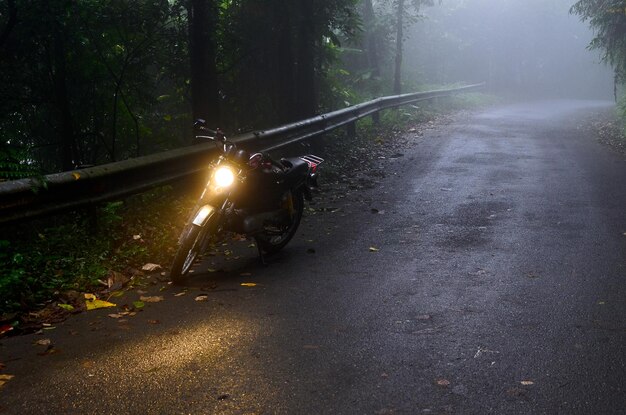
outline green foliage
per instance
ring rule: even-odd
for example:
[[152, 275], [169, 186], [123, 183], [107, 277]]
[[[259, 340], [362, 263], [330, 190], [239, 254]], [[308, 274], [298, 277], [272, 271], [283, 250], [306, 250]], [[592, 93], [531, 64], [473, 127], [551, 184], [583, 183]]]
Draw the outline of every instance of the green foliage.
[[26, 228], [22, 226], [10, 229], [3, 229], [3, 238], [0, 242], [0, 315], [9, 312], [30, 309], [55, 297], [55, 293], [71, 290], [89, 290], [100, 285], [98, 280], [105, 280], [109, 270], [125, 271], [129, 268], [139, 268], [146, 262], [167, 263], [173, 252], [177, 234], [185, 217], [182, 212], [189, 208], [189, 200], [174, 197], [172, 188], [164, 188], [132, 197], [125, 201], [109, 203], [90, 213], [76, 213], [53, 219], [43, 219]]
[[[185, 27], [180, 15], [181, 9], [165, 0], [144, 0], [129, 2], [118, 0], [87, 0], [78, 2], [59, 0], [44, 2], [33, 0], [15, 0], [0, 3], [0, 30], [4, 29], [0, 47], [0, 76], [5, 80], [0, 87], [0, 135], [13, 145], [27, 150], [25, 157], [38, 165], [45, 173], [79, 165], [99, 164], [175, 146], [175, 139], [188, 130], [177, 125], [164, 123], [162, 117], [163, 112], [175, 116], [188, 113], [185, 83]], [[165, 93], [174, 97], [166, 103], [156, 100]], [[10, 25], [12, 12], [19, 17]]]
[[626, 80], [626, 3], [622, 0], [581, 0], [572, 5], [571, 12], [580, 16], [583, 21], [588, 21], [591, 26], [595, 31], [595, 36], [588, 47], [603, 51], [603, 59], [612, 66], [622, 81]]
[[39, 172], [38, 168], [28, 158], [28, 151], [22, 148], [17, 148], [6, 145], [6, 146], [0, 145], [0, 181], [7, 180], [14, 180], [34, 176], [38, 174]]

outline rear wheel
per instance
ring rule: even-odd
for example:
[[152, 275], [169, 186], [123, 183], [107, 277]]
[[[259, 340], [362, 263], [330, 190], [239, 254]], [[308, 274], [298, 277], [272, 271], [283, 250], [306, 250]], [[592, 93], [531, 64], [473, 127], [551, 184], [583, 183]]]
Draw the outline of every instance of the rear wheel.
[[302, 217], [304, 206], [304, 200], [303, 193], [298, 190], [292, 190], [287, 193], [284, 202], [284, 208], [288, 211], [289, 219], [285, 224], [275, 225], [268, 225], [264, 227], [264, 231], [255, 238], [258, 245], [266, 254], [272, 254], [279, 251], [292, 239], [296, 232]]

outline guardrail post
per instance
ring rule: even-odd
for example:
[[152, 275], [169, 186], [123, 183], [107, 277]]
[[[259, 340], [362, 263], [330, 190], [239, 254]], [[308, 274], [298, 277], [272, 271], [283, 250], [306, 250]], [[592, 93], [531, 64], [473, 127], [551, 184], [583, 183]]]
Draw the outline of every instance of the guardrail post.
[[356, 136], [356, 121], [355, 123], [354, 121], [347, 124], [347, 133], [348, 137], [353, 138]]
[[374, 124], [377, 125], [380, 123], [380, 114], [379, 112], [376, 112], [372, 113], [372, 119]]

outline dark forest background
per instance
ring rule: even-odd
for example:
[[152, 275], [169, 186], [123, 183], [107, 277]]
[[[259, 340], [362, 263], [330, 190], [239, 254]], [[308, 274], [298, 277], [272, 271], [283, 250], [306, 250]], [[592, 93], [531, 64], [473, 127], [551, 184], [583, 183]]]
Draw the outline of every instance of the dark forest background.
[[[570, 16], [571, 1], [559, 0], [498, 1], [476, 0], [188, 0], [0, 0], [0, 179], [9, 179], [116, 161], [190, 144], [192, 119], [200, 117], [232, 134], [241, 131], [269, 127], [354, 104], [374, 97], [452, 84], [488, 81], [492, 92], [608, 96], [612, 91], [612, 73], [595, 63], [602, 57], [585, 51], [592, 35], [578, 17]], [[589, 20], [598, 14], [581, 1], [576, 12]], [[613, 11], [608, 16], [621, 19], [626, 14]]]

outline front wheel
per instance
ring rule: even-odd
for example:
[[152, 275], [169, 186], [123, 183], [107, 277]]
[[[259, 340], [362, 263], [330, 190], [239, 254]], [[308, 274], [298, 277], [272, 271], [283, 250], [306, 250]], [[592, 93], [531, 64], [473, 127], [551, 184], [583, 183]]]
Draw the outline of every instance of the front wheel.
[[270, 255], [276, 253], [285, 246], [294, 236], [301, 220], [304, 208], [304, 199], [302, 191], [298, 190], [291, 190], [286, 195], [284, 203], [284, 207], [288, 213], [288, 222], [279, 226], [266, 226], [263, 232], [255, 237], [257, 244], [265, 253]]
[[181, 282], [190, 269], [199, 252], [199, 248], [201, 244], [199, 239], [201, 227], [190, 223], [184, 230], [181, 238], [179, 247], [172, 264], [170, 272], [170, 279], [176, 284]]
[[191, 268], [194, 262], [198, 256], [206, 246], [205, 242], [211, 232], [215, 230], [216, 216], [212, 216], [204, 226], [198, 226], [191, 222], [187, 224], [181, 236], [178, 249], [171, 266], [170, 273], [170, 278], [174, 284], [178, 284], [182, 282], [184, 278]]

